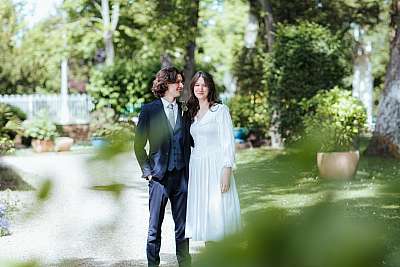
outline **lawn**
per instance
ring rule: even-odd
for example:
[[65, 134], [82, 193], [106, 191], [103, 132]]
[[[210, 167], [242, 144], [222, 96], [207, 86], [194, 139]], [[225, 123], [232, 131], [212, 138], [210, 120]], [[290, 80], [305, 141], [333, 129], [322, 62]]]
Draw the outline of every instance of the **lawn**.
[[382, 265], [387, 266], [397, 266], [400, 253], [400, 188], [398, 183], [400, 176], [400, 163], [394, 160], [375, 157], [361, 156], [359, 167], [357, 174], [351, 181], [329, 181], [319, 178], [316, 170], [311, 163], [290, 150], [283, 151], [263, 149], [241, 150], [237, 156], [237, 168], [235, 175], [240, 196], [242, 212], [245, 222], [254, 216], [253, 215], [272, 208], [279, 208], [295, 216], [300, 216], [305, 210], [315, 207], [318, 203], [325, 202], [339, 209], [343, 209], [345, 217], [355, 222], [368, 222], [375, 223], [381, 230], [380, 238], [383, 239], [385, 250], [385, 259], [389, 262]]

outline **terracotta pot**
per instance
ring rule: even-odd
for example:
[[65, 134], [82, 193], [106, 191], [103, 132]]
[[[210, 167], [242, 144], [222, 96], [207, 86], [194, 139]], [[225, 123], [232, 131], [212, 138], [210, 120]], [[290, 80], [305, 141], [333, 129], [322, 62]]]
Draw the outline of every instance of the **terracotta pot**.
[[59, 152], [64, 151], [68, 151], [70, 150], [72, 145], [74, 141], [72, 138], [68, 137], [59, 137], [55, 139], [55, 145], [54, 150]]
[[33, 139], [31, 143], [32, 146], [34, 151], [39, 153], [44, 152], [54, 151], [53, 150], [54, 146], [54, 142], [51, 140], [43, 140]]
[[359, 160], [359, 151], [351, 151], [347, 152], [343, 152], [317, 153], [317, 163], [320, 177], [325, 178], [345, 179], [349, 179], [353, 177], [356, 173]]

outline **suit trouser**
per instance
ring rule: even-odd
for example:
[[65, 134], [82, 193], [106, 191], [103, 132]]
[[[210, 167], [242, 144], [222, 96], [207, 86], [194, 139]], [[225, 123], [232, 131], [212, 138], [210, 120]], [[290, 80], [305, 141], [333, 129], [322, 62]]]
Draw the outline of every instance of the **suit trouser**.
[[178, 262], [180, 266], [186, 266], [190, 265], [191, 259], [189, 253], [189, 240], [185, 238], [186, 209], [187, 201], [187, 181], [184, 174], [184, 169], [180, 170], [175, 169], [172, 171], [167, 171], [162, 180], [154, 177], [149, 183], [149, 208], [150, 214], [148, 235], [147, 244], [147, 257], [149, 266], [158, 266], [160, 262], [159, 252], [161, 245], [161, 228], [164, 217], [166, 204], [169, 198], [171, 203], [172, 215], [174, 220], [175, 226], [176, 253]]

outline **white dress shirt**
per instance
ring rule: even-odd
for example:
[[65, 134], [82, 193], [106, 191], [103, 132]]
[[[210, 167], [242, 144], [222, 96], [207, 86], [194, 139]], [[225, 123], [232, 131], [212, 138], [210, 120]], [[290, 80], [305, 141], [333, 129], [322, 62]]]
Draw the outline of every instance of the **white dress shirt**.
[[171, 103], [166, 100], [167, 99], [161, 98], [162, 104], [163, 102], [164, 111], [168, 119], [168, 112], [169, 114], [168, 105], [171, 104], [173, 105], [174, 116], [175, 122], [176, 125], [178, 110], [178, 106], [176, 102], [176, 100], [173, 100], [175, 101]]

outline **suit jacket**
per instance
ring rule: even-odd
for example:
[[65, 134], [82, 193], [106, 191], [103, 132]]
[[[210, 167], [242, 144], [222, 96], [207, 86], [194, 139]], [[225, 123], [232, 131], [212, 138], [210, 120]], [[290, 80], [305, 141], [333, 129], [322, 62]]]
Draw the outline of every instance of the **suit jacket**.
[[[157, 99], [152, 102], [143, 105], [140, 113], [135, 135], [134, 150], [139, 164], [142, 170], [142, 177], [147, 177], [151, 175], [161, 180], [164, 176], [168, 166], [169, 154], [171, 142], [171, 136], [172, 132], [169, 122], [165, 113], [161, 99]], [[188, 180], [188, 166], [189, 166], [191, 138], [189, 131], [191, 122], [188, 118], [188, 116], [183, 116], [182, 121], [183, 147], [183, 156], [185, 163], [185, 176]], [[178, 102], [178, 116], [182, 116], [182, 110], [180, 105]], [[149, 154], [146, 153], [145, 147], [147, 142], [149, 142]]]

